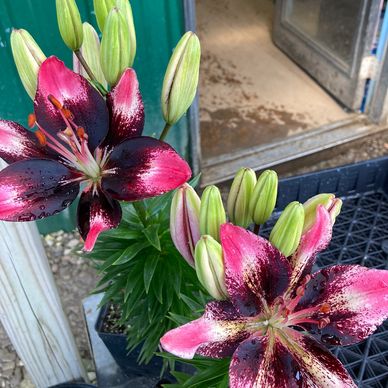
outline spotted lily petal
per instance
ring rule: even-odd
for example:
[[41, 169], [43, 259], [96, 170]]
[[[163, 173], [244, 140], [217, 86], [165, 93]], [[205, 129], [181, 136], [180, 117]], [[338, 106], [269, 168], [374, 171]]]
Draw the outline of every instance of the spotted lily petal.
[[16, 122], [0, 120], [0, 157], [8, 163], [12, 163], [20, 160], [24, 160], [32, 158], [46, 158], [49, 156], [44, 148], [40, 146], [35, 135]]
[[221, 358], [232, 355], [234, 351], [240, 342], [248, 337], [249, 333], [245, 329], [246, 319], [241, 317], [230, 302], [226, 301], [209, 302], [206, 307], [205, 314], [200, 318], [168, 332], [160, 340], [162, 347], [167, 351], [177, 356], [188, 359], [193, 358], [196, 353], [203, 356], [217, 358]]
[[110, 194], [114, 198], [119, 200], [134, 201], [163, 194], [178, 187], [187, 181], [191, 175], [191, 171], [186, 161], [177, 154], [172, 147], [165, 143], [150, 137], [139, 137], [129, 139], [124, 141], [114, 148], [106, 168], [112, 171], [112, 173], [103, 177], [102, 182], [102, 187], [105, 192]]
[[332, 228], [333, 224], [329, 213], [322, 204], [317, 207], [315, 222], [311, 228], [303, 235], [297, 251], [292, 255], [291, 260], [292, 271], [290, 285], [288, 292], [290, 293], [297, 288], [299, 282], [305, 275], [310, 274], [312, 268], [317, 254], [328, 246], [331, 240], [332, 234]]
[[369, 269], [361, 266], [351, 266], [339, 265], [324, 269], [313, 275], [312, 279], [308, 284], [303, 298], [298, 307], [299, 313], [316, 306], [326, 305], [328, 311], [325, 315], [330, 321], [321, 331], [314, 323], [308, 325], [317, 338], [329, 344], [339, 344], [346, 345], [356, 343], [368, 337], [388, 316], [388, 271], [384, 270]]
[[234, 352], [229, 371], [230, 388], [253, 388], [257, 387], [274, 388], [294, 388], [301, 386], [301, 375], [299, 366], [293, 359], [289, 352], [285, 348], [275, 337], [265, 336], [260, 337], [254, 335], [242, 342]]
[[77, 215], [78, 223], [78, 229], [82, 237], [85, 240], [84, 251], [92, 251], [98, 237], [101, 232], [117, 227], [121, 220], [121, 207], [118, 201], [106, 197], [104, 193], [99, 190], [96, 194], [90, 189], [82, 193], [78, 207]]
[[117, 144], [126, 139], [131, 137], [140, 136], [144, 126], [144, 109], [142, 100], [139, 89], [139, 84], [134, 69], [127, 69], [121, 77], [120, 81], [111, 92], [107, 95], [107, 102], [111, 117], [110, 130], [104, 144], [112, 145]]
[[313, 338], [309, 336], [290, 328], [285, 328], [283, 334], [278, 337], [284, 347], [287, 349], [299, 366], [301, 373], [300, 380], [304, 383], [297, 386], [324, 388], [350, 388], [356, 386], [344, 367], [338, 359], [333, 355], [322, 345]]
[[263, 308], [263, 301], [269, 304], [278, 296], [282, 294], [288, 286], [291, 269], [287, 259], [274, 247], [266, 240], [240, 227], [235, 226], [231, 224], [225, 224], [221, 226], [221, 242], [223, 250], [224, 263], [225, 267], [225, 282], [228, 293], [237, 310], [245, 316], [250, 316], [257, 315]]
[[80, 75], [75, 73], [66, 67], [63, 62], [55, 57], [50, 57], [41, 65], [38, 76], [38, 86], [34, 104], [37, 121], [44, 129], [54, 136], [60, 131], [65, 129], [66, 125], [61, 115], [60, 109], [54, 106], [48, 97], [51, 95], [61, 104], [72, 113], [76, 125], [84, 128], [88, 136], [89, 149], [93, 150], [98, 146], [108, 133], [109, 117], [107, 106], [103, 98], [95, 88], [91, 86], [87, 80]]
[[63, 210], [71, 204], [78, 194], [79, 188], [79, 183], [68, 181], [74, 178], [73, 172], [63, 165], [55, 161], [51, 160], [32, 159], [27, 161], [19, 161], [12, 164], [4, 169], [0, 172], [0, 219], [8, 221], [30, 221], [51, 216]]

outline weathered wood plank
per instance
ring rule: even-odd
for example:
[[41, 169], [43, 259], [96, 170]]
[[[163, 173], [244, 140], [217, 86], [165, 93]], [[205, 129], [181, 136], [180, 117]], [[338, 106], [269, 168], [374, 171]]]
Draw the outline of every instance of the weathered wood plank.
[[[12, 343], [23, 362], [32, 380], [37, 387], [45, 388], [56, 384], [86, 377], [67, 319], [63, 311], [58, 293], [39, 234], [34, 222], [20, 223], [0, 222], [0, 319]], [[4, 166], [0, 160], [0, 169]]]

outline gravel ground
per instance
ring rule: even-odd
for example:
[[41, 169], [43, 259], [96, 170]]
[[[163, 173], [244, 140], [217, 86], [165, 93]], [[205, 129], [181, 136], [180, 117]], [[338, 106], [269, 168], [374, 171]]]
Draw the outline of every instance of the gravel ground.
[[[86, 334], [83, 321], [81, 307], [81, 300], [86, 297], [96, 284], [97, 276], [95, 271], [89, 262], [74, 255], [72, 251], [79, 242], [79, 237], [77, 233], [70, 233], [58, 232], [42, 237], [51, 267], [59, 289], [66, 314], [69, 318], [71, 326], [87, 370], [91, 379], [95, 377], [88, 347]], [[339, 148], [334, 151], [327, 151], [323, 154], [316, 157], [302, 160], [277, 168], [282, 176], [297, 174], [333, 167], [381, 156], [388, 154], [388, 131], [384, 132]], [[25, 388], [34, 387], [26, 374], [25, 369], [15, 352], [0, 324], [0, 387]], [[226, 194], [228, 183], [222, 185], [223, 193]]]

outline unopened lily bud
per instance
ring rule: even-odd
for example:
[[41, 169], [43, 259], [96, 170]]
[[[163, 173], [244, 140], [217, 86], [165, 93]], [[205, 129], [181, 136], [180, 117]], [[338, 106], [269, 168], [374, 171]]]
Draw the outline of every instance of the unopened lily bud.
[[301, 238], [304, 221], [304, 208], [302, 204], [296, 201], [294, 201], [287, 205], [272, 230], [269, 239], [272, 244], [277, 248], [287, 257], [294, 253], [298, 246]]
[[241, 226], [245, 228], [253, 221], [249, 209], [250, 200], [256, 183], [256, 176], [254, 171], [249, 168], [241, 168], [237, 173], [232, 183], [227, 202], [227, 209], [230, 221], [236, 225]]
[[336, 198], [334, 194], [327, 193], [323, 193], [312, 197], [303, 204], [305, 212], [305, 219], [302, 234], [303, 234], [312, 227], [314, 223], [316, 218], [316, 214], [317, 206], [320, 205], [324, 206], [329, 212], [332, 220], [333, 226], [336, 218], [340, 212], [342, 204], [342, 202], [340, 199]]
[[111, 86], [115, 86], [124, 72], [130, 65], [131, 54], [129, 48], [129, 31], [127, 22], [121, 11], [115, 7], [110, 11], [105, 24], [101, 45], [100, 57], [102, 70], [106, 79]]
[[[107, 84], [102, 71], [100, 61], [100, 41], [98, 35], [93, 26], [86, 22], [83, 25], [83, 32], [84, 36], [83, 43], [80, 49], [83, 57], [95, 76], [97, 81], [106, 88]], [[80, 74], [86, 78], [89, 78], [89, 76], [83, 67], [75, 54], [73, 54], [73, 67], [74, 71]]]
[[46, 57], [31, 35], [25, 30], [21, 29], [17, 30], [16, 29], [12, 31], [10, 40], [13, 57], [18, 71], [19, 76], [26, 91], [32, 100], [34, 99], [37, 87], [37, 78], [39, 69], [42, 63], [45, 61]]
[[193, 188], [189, 184], [185, 184], [176, 190], [172, 200], [170, 215], [170, 230], [171, 236], [176, 248], [190, 265], [194, 267], [194, 254], [195, 246], [200, 237], [199, 221], [200, 207], [201, 200]]
[[161, 101], [163, 116], [166, 123], [170, 125], [174, 124], [182, 117], [193, 102], [197, 89], [199, 73], [200, 55], [200, 43], [198, 38], [195, 33], [190, 31], [185, 33], [178, 43], [172, 55], [167, 68], [164, 79], [161, 97]]
[[278, 184], [278, 177], [276, 172], [272, 170], [265, 170], [259, 177], [253, 191], [250, 202], [250, 213], [253, 220], [255, 224], [260, 225], [264, 224], [270, 217], [275, 207], [277, 198]]
[[224, 300], [228, 298], [228, 295], [225, 284], [225, 276], [221, 245], [209, 235], [204, 235], [198, 242], [195, 249], [195, 265], [197, 276], [200, 282], [209, 293], [213, 297], [218, 300]]
[[133, 17], [132, 9], [129, 0], [116, 0], [116, 6], [123, 14], [126, 19], [129, 31], [129, 48], [128, 48], [130, 52], [130, 67], [132, 67], [136, 54], [136, 35]]
[[201, 235], [209, 235], [218, 241], [220, 241], [220, 226], [226, 222], [226, 216], [220, 192], [217, 187], [212, 185], [205, 188], [201, 198], [200, 217], [200, 229]]
[[81, 18], [78, 8], [76, 4], [75, 0], [56, 0], [56, 7], [59, 30], [63, 40], [68, 47], [73, 51], [79, 50], [82, 44], [83, 40], [83, 30]]
[[101, 32], [103, 32], [107, 16], [111, 10], [115, 5], [115, 0], [93, 0], [94, 11], [95, 13], [98, 26]]

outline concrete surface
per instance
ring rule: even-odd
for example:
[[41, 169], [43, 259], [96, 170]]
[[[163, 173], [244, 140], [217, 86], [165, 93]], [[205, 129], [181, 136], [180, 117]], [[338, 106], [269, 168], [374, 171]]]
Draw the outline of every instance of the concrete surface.
[[347, 114], [323, 89], [274, 45], [271, 39], [271, 34], [274, 5], [272, 0], [197, 0], [197, 29], [202, 45], [202, 58], [200, 80], [200, 114], [203, 158], [212, 157], [235, 150], [266, 143], [335, 121], [346, 118]]

